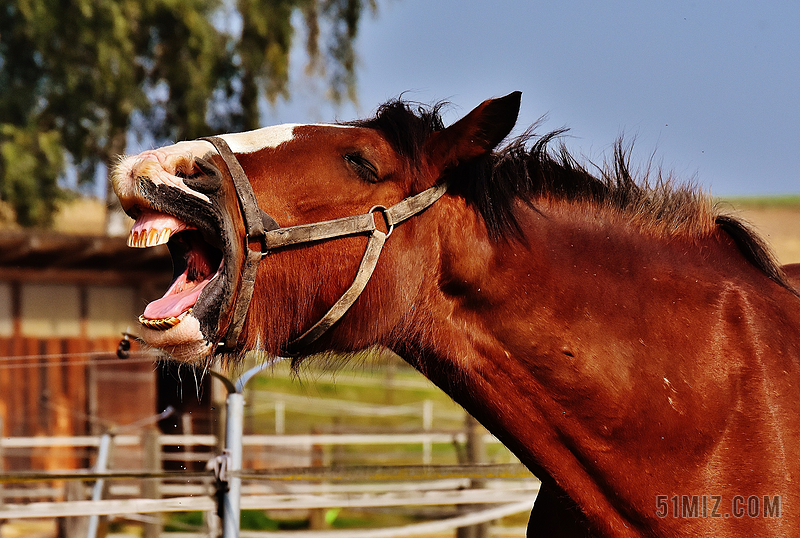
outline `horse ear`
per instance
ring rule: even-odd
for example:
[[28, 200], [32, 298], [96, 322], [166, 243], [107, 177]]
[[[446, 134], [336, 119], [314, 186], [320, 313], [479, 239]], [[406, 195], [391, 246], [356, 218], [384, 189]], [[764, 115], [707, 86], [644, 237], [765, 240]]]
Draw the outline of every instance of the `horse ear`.
[[515, 125], [520, 108], [521, 92], [517, 91], [503, 97], [484, 101], [464, 117], [452, 125], [431, 135], [426, 143], [425, 152], [429, 162], [439, 173], [460, 163], [483, 155], [491, 151], [508, 135]]

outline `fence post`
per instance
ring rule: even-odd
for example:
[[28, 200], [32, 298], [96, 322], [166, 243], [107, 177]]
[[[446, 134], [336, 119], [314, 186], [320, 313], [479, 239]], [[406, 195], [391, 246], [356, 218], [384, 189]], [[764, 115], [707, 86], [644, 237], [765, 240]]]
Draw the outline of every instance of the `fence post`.
[[[242, 457], [244, 398], [243, 393], [233, 392], [227, 396], [226, 448], [228, 455], [228, 471], [236, 472], [242, 469]], [[228, 490], [224, 498], [223, 507], [223, 538], [238, 538], [240, 526], [240, 511], [241, 477], [233, 475], [228, 477]]]
[[[422, 415], [423, 429], [424, 433], [428, 433], [432, 430], [433, 414], [433, 404], [432, 400], [426, 399], [423, 403], [423, 411]], [[423, 465], [430, 465], [432, 460], [432, 444], [429, 436], [426, 438], [423, 444]]]
[[[5, 468], [5, 458], [3, 452], [3, 448], [4, 426], [3, 418], [4, 417], [0, 416], [0, 475], [4, 474]], [[0, 509], [2, 509], [5, 502], [4, 486], [0, 483]], [[0, 528], [2, 527], [4, 520], [0, 519]]]
[[[146, 428], [142, 435], [143, 457], [143, 466], [145, 470], [157, 472], [162, 471], [161, 449], [159, 438], [159, 431], [155, 428]], [[160, 480], [156, 478], [146, 479], [142, 482], [142, 493], [144, 498], [156, 499], [161, 497], [160, 488]], [[155, 521], [147, 522], [144, 526], [144, 538], [159, 538], [162, 529], [161, 514], [154, 514]]]
[[[106, 433], [101, 436], [97, 460], [95, 467], [95, 472], [101, 473], [108, 470], [108, 463], [110, 459], [113, 437], [111, 433]], [[97, 538], [99, 529], [100, 517], [96, 515], [92, 515], [89, 519], [89, 523], [87, 533], [87, 538]], [[92, 492], [92, 501], [97, 501], [101, 500], [105, 484], [105, 480], [101, 478], [96, 480]]]
[[[487, 458], [485, 444], [483, 441], [483, 431], [480, 425], [475, 418], [468, 414], [465, 419], [466, 435], [465, 459], [464, 464], [478, 464], [485, 463]], [[457, 529], [456, 538], [489, 538], [490, 526], [490, 522], [486, 522], [468, 527], [462, 527]], [[472, 479], [470, 482], [470, 489], [479, 489], [485, 487], [485, 479]]]
[[[58, 518], [58, 523], [60, 535], [64, 538], [78, 538], [87, 536], [89, 520], [87, 516], [75, 516], [71, 517]], [[85, 485], [83, 481], [75, 480], [65, 481], [65, 501], [82, 501], [86, 499], [85, 490]]]
[[[0, 416], [0, 475], [5, 471], [5, 460], [3, 452], [4, 423], [2, 416]], [[0, 510], [3, 507], [5, 498], [3, 490], [3, 484], [0, 484]]]
[[[221, 398], [217, 395], [215, 390], [213, 413], [214, 411], [214, 419], [216, 443], [215, 450], [216, 454], [225, 454], [225, 445], [227, 424], [226, 403], [223, 405]], [[218, 538], [222, 536], [221, 506], [220, 501], [220, 494], [218, 491], [218, 505], [216, 509], [212, 511], [206, 512], [204, 519], [206, 523], [209, 538]]]
[[[309, 511], [309, 530], [314, 531], [320, 531], [326, 529], [325, 514], [325, 509], [321, 508], [311, 508]], [[312, 456], [312, 468], [326, 467], [325, 448], [322, 444], [315, 444], [311, 446]], [[319, 429], [315, 427], [312, 430], [312, 434], [317, 434], [321, 433]]]
[[224, 538], [239, 538], [241, 509], [240, 511], [241, 479], [239, 473], [242, 467], [243, 444], [244, 400], [243, 392], [247, 382], [260, 371], [283, 359], [282, 357], [274, 357], [247, 370], [234, 384], [226, 377], [212, 370], [208, 372], [224, 384], [228, 393], [226, 403], [226, 432], [225, 436], [226, 454], [223, 458], [226, 462], [227, 470], [231, 472], [227, 477], [227, 491], [221, 491], [222, 530]]

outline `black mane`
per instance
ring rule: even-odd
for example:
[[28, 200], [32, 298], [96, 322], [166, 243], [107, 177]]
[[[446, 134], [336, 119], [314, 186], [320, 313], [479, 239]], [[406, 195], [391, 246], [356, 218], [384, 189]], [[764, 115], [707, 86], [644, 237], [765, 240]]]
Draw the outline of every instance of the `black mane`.
[[[523, 234], [516, 215], [519, 200], [535, 209], [537, 200], [548, 199], [589, 204], [615, 211], [641, 224], [643, 228], [660, 235], [688, 234], [707, 235], [720, 228], [731, 237], [748, 260], [780, 285], [797, 293], [788, 282], [770, 249], [762, 239], [742, 221], [715, 210], [710, 198], [692, 186], [678, 185], [658, 173], [653, 181], [648, 170], [637, 179], [630, 171], [630, 148], [626, 149], [621, 140], [615, 145], [613, 161], [592, 174], [571, 155], [563, 143], [552, 149], [553, 144], [565, 131], [560, 129], [538, 137], [533, 132], [534, 125], [525, 133], [489, 155], [462, 164], [450, 171], [445, 179], [450, 185], [450, 192], [463, 197], [482, 217], [491, 236], [496, 240], [507, 238], [521, 238]], [[379, 130], [398, 153], [412, 162], [419, 162], [422, 146], [432, 133], [444, 128], [440, 113], [445, 103], [439, 103], [430, 107], [397, 99], [380, 106], [374, 118], [352, 122], [348, 124]]]
[[379, 130], [397, 153], [413, 162], [419, 162], [422, 146], [431, 134], [444, 128], [440, 112], [446, 103], [438, 103], [430, 107], [419, 104], [415, 104], [397, 99], [388, 102], [380, 106], [373, 118], [349, 122], [345, 124]]

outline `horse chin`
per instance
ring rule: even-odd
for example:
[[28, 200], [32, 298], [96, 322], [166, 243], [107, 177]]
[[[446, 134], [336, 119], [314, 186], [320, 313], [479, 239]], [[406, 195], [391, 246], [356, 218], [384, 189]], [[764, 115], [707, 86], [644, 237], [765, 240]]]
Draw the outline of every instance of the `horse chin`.
[[165, 330], [154, 330], [142, 325], [141, 338], [150, 346], [161, 349], [169, 354], [171, 358], [178, 361], [196, 364], [204, 364], [210, 359], [213, 352], [213, 346], [202, 332], [199, 320], [189, 313], [175, 326]]

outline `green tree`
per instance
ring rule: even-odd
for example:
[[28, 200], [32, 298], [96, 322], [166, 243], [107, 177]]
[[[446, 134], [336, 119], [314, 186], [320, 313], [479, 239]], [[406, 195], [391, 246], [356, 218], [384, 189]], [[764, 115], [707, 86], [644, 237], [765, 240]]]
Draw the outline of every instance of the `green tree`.
[[294, 15], [306, 26], [309, 70], [327, 80], [332, 100], [354, 99], [354, 63], [353, 42], [364, 7], [376, 8], [373, 0], [277, 0], [0, 0], [0, 198], [13, 206], [18, 222], [26, 226], [49, 224], [61, 192], [57, 181], [69, 165], [77, 171], [79, 183], [95, 182], [99, 166], [108, 165], [125, 150], [128, 135], [151, 136], [157, 140], [194, 138], [215, 131], [230, 131], [259, 127], [259, 98], [264, 95], [271, 103], [288, 95], [289, 53], [295, 36]]

